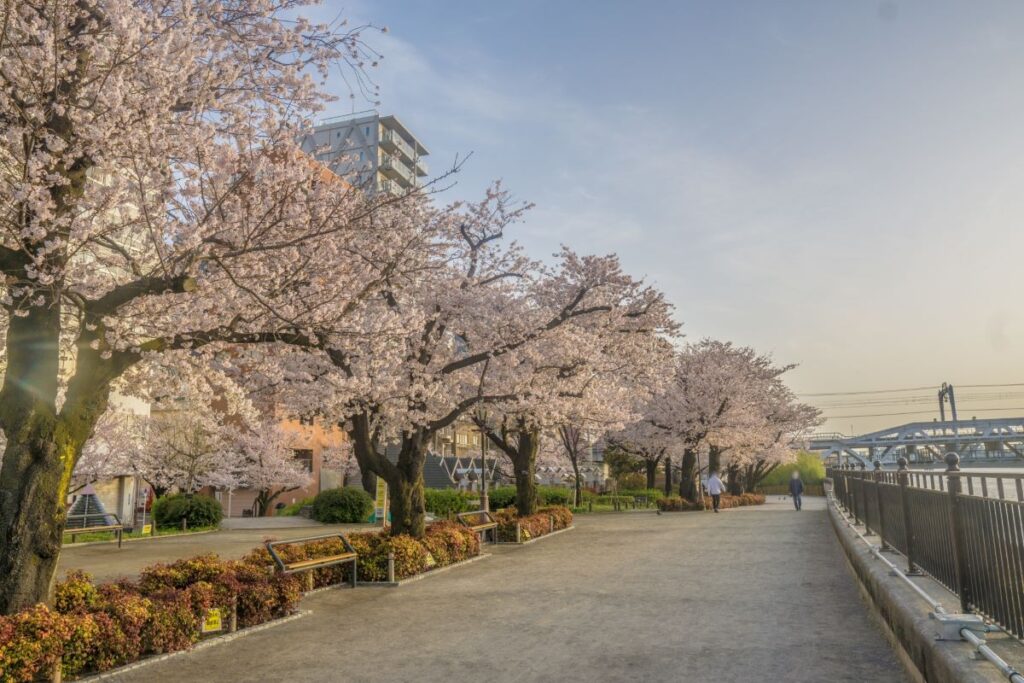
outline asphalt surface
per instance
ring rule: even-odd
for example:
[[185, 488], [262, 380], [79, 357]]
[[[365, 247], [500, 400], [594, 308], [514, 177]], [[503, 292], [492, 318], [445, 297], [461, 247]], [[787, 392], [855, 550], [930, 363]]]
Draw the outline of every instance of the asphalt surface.
[[117, 681], [207, 680], [236, 681], [549, 681], [828, 682], [847, 681], [887, 683], [907, 680], [887, 642], [871, 620], [845, 565], [821, 500], [809, 499], [799, 514], [784, 502], [721, 513], [629, 514], [580, 516], [576, 529], [524, 547], [495, 547], [491, 558], [398, 588], [339, 589], [311, 595], [302, 602], [311, 615], [264, 631], [128, 672]]

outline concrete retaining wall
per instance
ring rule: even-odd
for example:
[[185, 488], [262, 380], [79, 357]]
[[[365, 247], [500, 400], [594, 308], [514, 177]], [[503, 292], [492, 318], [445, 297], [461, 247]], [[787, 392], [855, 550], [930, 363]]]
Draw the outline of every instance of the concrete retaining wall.
[[[862, 593], [874, 611], [913, 679], [930, 683], [994, 683], [1005, 680], [994, 666], [985, 661], [972, 659], [972, 648], [965, 642], [935, 641], [936, 624], [929, 616], [930, 606], [900, 579], [889, 574], [889, 568], [871, 554], [865, 543], [856, 536], [831, 503], [829, 513], [833, 526], [853, 573], [861, 585]], [[959, 605], [950, 593], [923, 586], [927, 592], [942, 603], [947, 612], [955, 612]], [[891, 559], [898, 567], [903, 558], [895, 553]]]

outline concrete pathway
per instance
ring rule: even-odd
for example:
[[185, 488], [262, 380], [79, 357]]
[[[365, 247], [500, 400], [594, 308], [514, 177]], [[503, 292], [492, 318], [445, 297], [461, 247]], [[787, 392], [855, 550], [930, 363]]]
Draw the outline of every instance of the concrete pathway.
[[492, 558], [396, 589], [341, 589], [312, 595], [302, 603], [313, 615], [259, 633], [129, 672], [119, 680], [342, 681], [509, 681], [645, 681], [815, 683], [905, 681], [904, 675], [885, 639], [870, 620], [828, 524], [822, 499], [809, 500], [800, 514], [783, 502], [718, 514], [704, 513], [593, 515], [578, 518], [577, 529], [525, 547], [497, 547]]

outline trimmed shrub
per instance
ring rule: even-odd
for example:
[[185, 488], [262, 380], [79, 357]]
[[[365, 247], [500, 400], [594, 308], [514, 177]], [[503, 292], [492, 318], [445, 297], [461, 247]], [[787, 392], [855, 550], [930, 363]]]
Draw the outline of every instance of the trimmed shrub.
[[354, 487], [347, 487], [324, 490], [313, 499], [313, 518], [323, 523], [364, 523], [373, 511], [373, 500], [363, 489]]
[[[722, 495], [719, 506], [723, 509], [745, 506], [765, 504], [765, 496], [761, 494], [754, 494], [746, 493], [739, 496]], [[701, 510], [701, 502], [695, 502], [676, 496], [660, 499], [658, 505], [659, 510], [667, 512]], [[708, 510], [713, 509], [713, 502], [711, 496], [705, 496], [703, 509]]]
[[494, 514], [495, 519], [498, 523], [498, 537], [500, 541], [515, 542], [516, 526], [518, 521], [524, 541], [544, 535], [552, 531], [552, 519], [554, 519], [554, 530], [568, 527], [572, 523], [573, 515], [571, 509], [561, 506], [539, 509], [535, 514], [522, 517], [517, 516], [515, 508], [509, 508], [499, 511]]
[[152, 513], [158, 527], [180, 527], [184, 519], [190, 528], [213, 527], [218, 526], [223, 517], [223, 511], [219, 502], [211, 497], [195, 494], [172, 494], [158, 499], [153, 503]]
[[516, 490], [515, 486], [499, 486], [489, 491], [489, 500], [492, 511], [513, 506], [516, 498]]
[[443, 566], [463, 561], [480, 554], [480, 540], [478, 534], [460, 524], [453, 522], [443, 521], [434, 523], [427, 528], [425, 537], [422, 542], [431, 555], [438, 566]]
[[541, 505], [551, 506], [552, 505], [567, 506], [573, 504], [575, 495], [574, 489], [570, 488], [555, 486], [538, 486], [538, 500]]
[[20, 681], [49, 680], [58, 663], [66, 643], [76, 630], [68, 618], [40, 604], [32, 608], [10, 616], [0, 617], [0, 669], [4, 674], [4, 680]]
[[314, 500], [314, 497], [309, 497], [287, 505], [275, 512], [276, 516], [295, 516], [299, 515], [302, 509], [307, 506], [311, 506]]
[[438, 489], [426, 488], [425, 493], [425, 504], [426, 510], [439, 517], [446, 517], [450, 514], [455, 514], [470, 511], [477, 508], [476, 502], [479, 498], [479, 494], [471, 492], [461, 491], [454, 489]]

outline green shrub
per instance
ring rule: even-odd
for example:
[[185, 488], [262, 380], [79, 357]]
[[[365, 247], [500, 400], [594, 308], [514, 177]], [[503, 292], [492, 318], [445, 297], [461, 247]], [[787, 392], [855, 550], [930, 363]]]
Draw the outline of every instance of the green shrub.
[[325, 490], [319, 493], [313, 501], [313, 518], [323, 523], [354, 523], [365, 522], [373, 510], [373, 500], [363, 489], [354, 487], [346, 487]]
[[287, 505], [276, 512], [276, 516], [297, 516], [304, 507], [313, 505], [314, 497], [309, 497], [288, 505]]
[[631, 489], [619, 490], [618, 495], [622, 496], [641, 497], [645, 497], [652, 502], [660, 499], [666, 497], [664, 491], [656, 488], [651, 489], [642, 488], [638, 489]]
[[516, 494], [516, 490], [515, 486], [499, 486], [489, 491], [489, 501], [491, 509], [494, 510], [511, 507], [515, 504]]
[[574, 489], [565, 487], [555, 486], [537, 486], [538, 502], [542, 505], [555, 505], [566, 506], [572, 504], [575, 496]]
[[552, 532], [552, 520], [554, 520], [554, 530], [565, 528], [572, 524], [573, 514], [569, 508], [561, 506], [552, 507], [539, 509], [535, 514], [521, 517], [517, 516], [516, 508], [507, 508], [499, 511], [494, 514], [495, 519], [498, 523], [498, 540], [508, 542], [515, 542], [516, 524], [518, 523], [522, 535], [521, 540], [526, 541]]
[[152, 510], [154, 519], [159, 527], [180, 527], [184, 519], [190, 528], [207, 527], [216, 527], [223, 518], [223, 511], [219, 502], [211, 497], [195, 494], [174, 494], [159, 498], [154, 502]]
[[479, 494], [471, 492], [460, 491], [455, 489], [440, 489], [426, 488], [425, 493], [425, 502], [426, 510], [439, 517], [446, 517], [450, 514], [455, 514], [477, 509], [477, 502], [479, 498]]
[[[760, 505], [765, 503], [765, 496], [761, 494], [754, 494], [746, 493], [739, 496], [722, 495], [720, 501], [720, 509], [725, 509], [753, 505]], [[660, 499], [657, 504], [660, 511], [689, 511], [702, 509], [699, 501], [695, 502], [676, 496]], [[709, 495], [704, 497], [703, 505], [704, 509], [709, 510], [713, 507], [712, 497]]]

